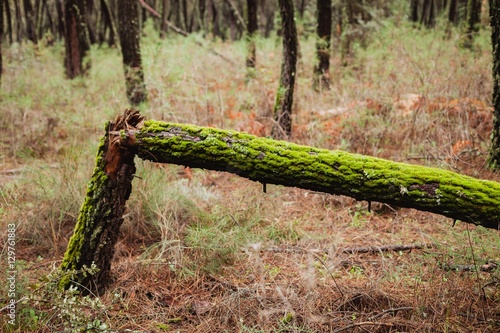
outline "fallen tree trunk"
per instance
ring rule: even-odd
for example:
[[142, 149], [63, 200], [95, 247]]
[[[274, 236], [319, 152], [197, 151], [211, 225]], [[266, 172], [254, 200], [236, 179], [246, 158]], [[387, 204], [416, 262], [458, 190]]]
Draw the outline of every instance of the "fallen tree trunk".
[[149, 120], [139, 129], [132, 129], [111, 133], [120, 136], [124, 144], [137, 151], [137, 155], [142, 159], [162, 163], [169, 163], [233, 173], [239, 176], [266, 184], [275, 184], [352, 197], [358, 200], [374, 201], [436, 213], [458, 220], [498, 230], [500, 219], [500, 183], [477, 179], [441, 169], [395, 162], [378, 158], [299, 145], [288, 142], [253, 136], [245, 133]]
[[[376, 201], [436, 213], [458, 220], [498, 230], [500, 219], [500, 183], [477, 179], [440, 169], [394, 162], [377, 158], [298, 145], [288, 142], [258, 137], [239, 132], [149, 120], [143, 123], [139, 111], [127, 110], [124, 114], [106, 125], [106, 132], [99, 145], [94, 172], [72, 236], [61, 265], [62, 270], [70, 273], [61, 280], [61, 287], [66, 288], [71, 285], [83, 286], [83, 292], [101, 292], [110, 281], [109, 272], [120, 227], [123, 221], [126, 200], [130, 196], [135, 168], [133, 159], [136, 155], [145, 160], [228, 172], [265, 184], [276, 184], [353, 197], [358, 200]], [[96, 265], [99, 270], [96, 275], [86, 274], [85, 267]]]

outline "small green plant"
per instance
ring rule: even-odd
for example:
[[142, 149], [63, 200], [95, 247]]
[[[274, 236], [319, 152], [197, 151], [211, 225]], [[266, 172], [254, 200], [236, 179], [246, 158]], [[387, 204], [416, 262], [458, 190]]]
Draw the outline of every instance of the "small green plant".
[[[24, 286], [28, 282], [24, 280], [22, 288], [31, 288], [31, 292], [25, 291], [26, 295], [19, 300], [17, 305], [18, 313], [15, 326], [3, 322], [2, 327], [6, 332], [14, 332], [18, 330], [23, 330], [36, 331], [42, 328], [47, 328], [58, 331], [64, 328], [64, 331], [73, 333], [84, 332], [101, 333], [110, 332], [110, 327], [107, 323], [108, 319], [106, 314], [108, 309], [103, 303], [100, 298], [94, 295], [89, 295], [83, 296], [80, 290], [75, 286], [71, 286], [65, 290], [60, 289], [59, 282], [63, 279], [70, 278], [79, 272], [75, 271], [64, 272], [58, 269], [56, 269], [48, 275], [39, 279], [41, 283]], [[84, 267], [81, 272], [87, 274], [94, 275], [98, 270], [94, 264], [91, 268]]]

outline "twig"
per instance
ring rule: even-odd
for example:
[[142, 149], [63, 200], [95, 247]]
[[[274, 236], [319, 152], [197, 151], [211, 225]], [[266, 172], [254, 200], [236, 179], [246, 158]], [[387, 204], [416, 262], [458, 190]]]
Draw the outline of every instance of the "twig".
[[395, 326], [391, 323], [373, 322], [357, 322], [359, 323], [355, 323], [345, 326], [334, 331], [331, 333], [336, 333], [348, 330], [355, 327], [362, 326], [370, 325], [375, 326], [385, 326], [390, 327]]
[[[199, 41], [195, 40], [195, 43], [200, 46], [208, 48], [208, 51], [218, 56], [224, 60], [232, 64], [232, 65], [236, 65], [236, 63], [231, 59], [214, 50], [214, 49], [207, 45]], [[189, 33], [179, 28], [172, 23], [166, 19], [164, 19], [164, 23], [173, 30], [177, 33], [181, 35], [186, 37], [189, 36]], [[162, 18], [160, 14], [143, 0], [138, 0], [142, 7], [143, 7], [150, 12], [157, 18], [161, 20]]]
[[[396, 245], [375, 246], [363, 247], [340, 248], [336, 252], [348, 254], [365, 253], [373, 253], [395, 251], [409, 251], [415, 249], [434, 248], [435, 244], [430, 243], [426, 244], [418, 244]], [[305, 249], [297, 247], [282, 248], [280, 247], [272, 247], [263, 250], [270, 252], [292, 252], [299, 253], [303, 252], [320, 253], [328, 253], [331, 252], [327, 249]]]
[[405, 310], [412, 310], [415, 308], [411, 307], [400, 307], [398, 308], [393, 308], [385, 310], [378, 314], [370, 317], [369, 316], [368, 320], [374, 320], [383, 316], [388, 313], [393, 313]]

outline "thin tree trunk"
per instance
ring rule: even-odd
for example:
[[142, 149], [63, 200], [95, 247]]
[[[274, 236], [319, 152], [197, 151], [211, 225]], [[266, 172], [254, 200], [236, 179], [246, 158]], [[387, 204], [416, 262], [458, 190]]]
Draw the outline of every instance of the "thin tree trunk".
[[493, 66], [493, 105], [494, 109], [493, 116], [493, 125], [492, 140], [489, 157], [489, 163], [490, 167], [495, 169], [500, 170], [500, 0], [490, 0], [490, 21], [492, 32], [492, 44]]
[[118, 7], [119, 31], [123, 60], [127, 97], [132, 105], [137, 105], [143, 102], [147, 99], [146, 89], [142, 64], [140, 46], [140, 29], [138, 20], [139, 16], [138, 4], [136, 0], [123, 0]]
[[65, 0], [64, 8], [65, 14], [65, 18], [64, 23], [66, 51], [65, 58], [65, 62], [66, 74], [68, 78], [72, 79], [86, 74], [90, 68], [90, 62], [87, 57], [90, 49], [90, 43], [87, 28], [86, 19], [85, 0]]
[[161, 39], [165, 38], [166, 33], [167, 31], [167, 27], [168, 27], [166, 23], [168, 12], [168, 0], [163, 0], [162, 3], [162, 12], [160, 30], [160, 37]]
[[458, 14], [457, 9], [458, 11], [457, 4], [457, 0], [451, 0], [449, 5], [448, 18], [449, 22], [450, 22], [455, 25], [459, 24], [458, 23]]
[[332, 11], [331, 0], [317, 0], [317, 34], [316, 51], [317, 63], [314, 69], [313, 87], [317, 90], [325, 89], [329, 89], [330, 85], [330, 76], [329, 72], [330, 60], [330, 46], [332, 23]]
[[31, 0], [25, 0], [23, 1], [25, 17], [26, 25], [27, 38], [36, 44], [37, 43], [36, 28], [35, 17], [33, 7]]
[[22, 25], [22, 17], [20, 5], [19, 1], [15, 0], [14, 0], [16, 25], [16, 39], [17, 43], [21, 43], [21, 37], [24, 35]]
[[12, 19], [10, 9], [9, 0], [5, 0], [5, 5], [4, 3], [5, 8], [7, 23], [7, 28], [8, 32], [9, 42], [11, 45], [13, 42], [13, 38]]
[[2, 0], [0, 0], [0, 85], [1, 87], [1, 83], [3, 68], [3, 63], [2, 58], [3, 60], [2, 51], [3, 36], [4, 30], [4, 16], [3, 9], [4, 1]]
[[279, 0], [280, 11], [282, 22], [283, 44], [283, 57], [281, 67], [281, 75], [275, 103], [274, 112], [275, 125], [273, 126], [272, 133], [273, 138], [287, 138], [291, 135], [292, 123], [292, 116], [293, 97], [295, 81], [298, 46], [297, 34], [294, 17], [294, 9], [292, 0]]
[[248, 20], [247, 29], [248, 33], [247, 37], [248, 49], [247, 53], [246, 64], [247, 68], [256, 68], [256, 43], [255, 39], [258, 28], [257, 7], [257, 0], [247, 0], [247, 12]]

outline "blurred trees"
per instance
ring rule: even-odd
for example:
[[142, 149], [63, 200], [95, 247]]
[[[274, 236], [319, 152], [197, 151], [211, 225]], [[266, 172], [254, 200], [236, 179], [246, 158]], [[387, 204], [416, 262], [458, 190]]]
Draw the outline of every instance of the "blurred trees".
[[[283, 38], [284, 58], [274, 114], [281, 130], [288, 135], [291, 128], [291, 117], [293, 88], [298, 50], [294, 45], [289, 23], [293, 22], [296, 30], [301, 37], [317, 36], [316, 51], [316, 63], [312, 69], [314, 74], [314, 87], [320, 90], [328, 88], [329, 80], [329, 59], [333, 52], [339, 52], [343, 65], [349, 65], [357, 46], [364, 47], [370, 42], [370, 31], [378, 28], [383, 18], [394, 17], [393, 11], [405, 8], [407, 17], [415, 26], [435, 29], [442, 27], [437, 22], [449, 22], [447, 29], [454, 25], [459, 26], [463, 33], [460, 46], [471, 47], [473, 38], [480, 26], [482, 0], [407, 0], [404, 8], [401, 1], [393, 0], [291, 0], [286, 2], [298, 9], [291, 17], [283, 17], [283, 1], [263, 0], [132, 0], [125, 3], [142, 4], [142, 9], [137, 8], [133, 22], [125, 18], [123, 8], [125, 2], [117, 0], [0, 0], [2, 7], [0, 11], [2, 35], [0, 39], [8, 44], [29, 42], [49, 45], [64, 41], [66, 50], [64, 63], [68, 79], [84, 75], [90, 66], [89, 55], [90, 45], [117, 47], [121, 35], [120, 45], [123, 52], [127, 84], [127, 95], [133, 105], [146, 99], [144, 74], [140, 65], [139, 39], [148, 19], [154, 16], [162, 19], [148, 22], [163, 39], [172, 33], [179, 33], [185, 36], [195, 32], [207, 40], [222, 40], [248, 38], [248, 47], [246, 56], [238, 61], [251, 69], [256, 67], [256, 45], [254, 35]], [[214, 49], [208, 50], [221, 56]], [[204, 47], [208, 44], [198, 43]]]

